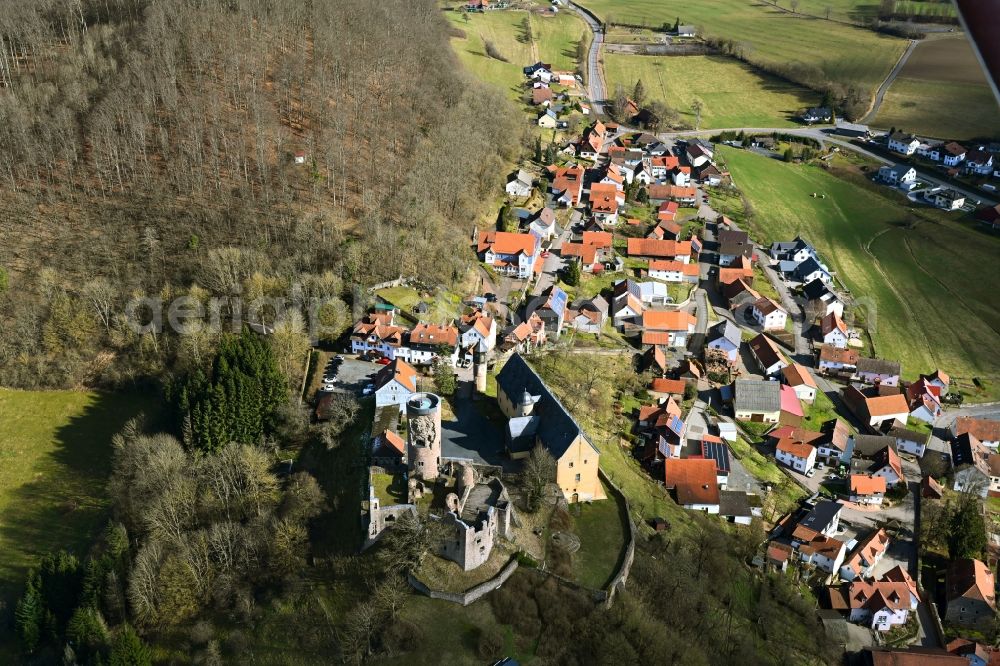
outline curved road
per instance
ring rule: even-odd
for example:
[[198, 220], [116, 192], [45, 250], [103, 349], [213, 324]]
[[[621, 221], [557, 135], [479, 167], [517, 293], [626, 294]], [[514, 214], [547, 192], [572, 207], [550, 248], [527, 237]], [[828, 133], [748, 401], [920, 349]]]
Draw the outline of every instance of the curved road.
[[859, 122], [862, 123], [870, 123], [876, 116], [884, 99], [886, 92], [897, 76], [919, 42], [919, 40], [910, 40], [907, 47], [894, 67], [880, 86], [868, 112]]
[[592, 34], [592, 42], [588, 52], [586, 77], [587, 83], [587, 90], [595, 115], [605, 114], [603, 101], [607, 99], [603, 79], [603, 71], [599, 64], [600, 52], [604, 37], [602, 25], [585, 10], [573, 2], [569, 3], [583, 19], [591, 30]]

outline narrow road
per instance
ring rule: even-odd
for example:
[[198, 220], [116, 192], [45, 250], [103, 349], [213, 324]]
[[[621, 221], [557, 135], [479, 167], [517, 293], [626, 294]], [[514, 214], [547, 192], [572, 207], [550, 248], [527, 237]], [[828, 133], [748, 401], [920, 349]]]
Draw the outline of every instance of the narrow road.
[[877, 115], [886, 93], [919, 42], [919, 40], [909, 40], [908, 45], [894, 67], [887, 76], [878, 89], [867, 114], [858, 121], [861, 123], [870, 123]]
[[600, 23], [577, 4], [571, 2], [569, 3], [588, 25], [592, 33], [592, 41], [587, 58], [586, 72], [587, 92], [595, 115], [605, 115], [604, 102], [607, 98], [604, 85], [603, 72], [600, 66], [600, 52], [604, 39], [603, 29]]

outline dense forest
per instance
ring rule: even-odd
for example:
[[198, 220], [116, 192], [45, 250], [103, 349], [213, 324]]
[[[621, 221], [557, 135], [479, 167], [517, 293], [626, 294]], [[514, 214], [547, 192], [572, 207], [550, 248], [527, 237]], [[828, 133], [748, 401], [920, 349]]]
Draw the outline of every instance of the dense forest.
[[[464, 74], [447, 45], [447, 26], [430, 0], [312, 2], [160, 0], [3, 0], [0, 7], [0, 314], [6, 334], [0, 340], [0, 383], [18, 386], [119, 385], [161, 375], [165, 368], [205, 363], [218, 337], [204, 333], [174, 338], [125, 326], [124, 307], [133, 298], [190, 296], [203, 305], [213, 296], [320, 298], [332, 303], [349, 298], [351, 287], [408, 273], [449, 284], [466, 271], [472, 256], [461, 248], [485, 197], [496, 192], [503, 164], [517, 155], [522, 140], [516, 117], [500, 92], [485, 88]], [[286, 352], [301, 352], [301, 318], [269, 312], [260, 317], [283, 320]]]

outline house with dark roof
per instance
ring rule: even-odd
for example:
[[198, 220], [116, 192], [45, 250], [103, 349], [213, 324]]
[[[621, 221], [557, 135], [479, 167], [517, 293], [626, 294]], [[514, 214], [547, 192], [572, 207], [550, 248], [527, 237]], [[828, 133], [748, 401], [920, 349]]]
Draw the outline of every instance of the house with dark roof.
[[778, 374], [785, 367], [790, 364], [778, 347], [776, 343], [764, 334], [759, 334], [747, 343], [752, 355], [757, 362], [765, 376], [773, 376]]
[[929, 434], [910, 430], [903, 427], [893, 426], [886, 431], [886, 435], [895, 439], [899, 451], [911, 454], [921, 458], [924, 455], [930, 436]]
[[507, 445], [512, 458], [526, 458], [534, 446], [540, 445], [550, 452], [557, 462], [556, 480], [566, 500], [572, 502], [606, 499], [598, 474], [600, 452], [573, 417], [535, 372], [519, 354], [514, 353], [497, 375], [497, 400], [501, 411], [508, 420]]
[[988, 496], [991, 483], [991, 469], [990, 460], [992, 453], [973, 435], [969, 433], [964, 433], [951, 442], [951, 454], [954, 471], [953, 489], [960, 492], [976, 494], [984, 498]]
[[779, 421], [781, 409], [780, 382], [752, 379], [737, 379], [733, 386], [733, 397], [734, 415], [737, 420], [768, 423], [775, 423]]
[[824, 422], [820, 427], [821, 436], [815, 443], [820, 457], [830, 463], [837, 464], [849, 462], [851, 437], [849, 427], [844, 421], [835, 418]]
[[946, 573], [946, 609], [945, 620], [951, 624], [975, 628], [984, 628], [991, 625], [994, 621], [996, 609], [994, 574], [988, 565], [979, 560], [973, 559], [959, 559], [953, 561], [949, 566]]
[[901, 362], [884, 359], [876, 359], [860, 357], [856, 365], [856, 374], [858, 379], [864, 383], [894, 386], [898, 386], [901, 373]]

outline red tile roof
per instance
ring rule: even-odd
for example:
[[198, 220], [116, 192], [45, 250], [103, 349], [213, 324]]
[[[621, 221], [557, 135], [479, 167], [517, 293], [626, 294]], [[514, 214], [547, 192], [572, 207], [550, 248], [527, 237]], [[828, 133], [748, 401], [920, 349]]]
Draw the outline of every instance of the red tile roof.
[[806, 459], [810, 456], [815, 449], [812, 445], [799, 441], [788, 438], [783, 438], [777, 443], [776, 450], [787, 453], [797, 458]]
[[651, 239], [629, 238], [627, 242], [627, 254], [631, 256], [662, 257], [671, 257], [691, 255], [691, 241], [685, 241], [663, 240]]
[[664, 477], [666, 487], [675, 489], [678, 503], [685, 505], [703, 504], [708, 505], [718, 505], [720, 496], [716, 475], [716, 463], [714, 459], [704, 459], [689, 458], [685, 459], [669, 459], [664, 462]]
[[521, 253], [533, 255], [537, 246], [537, 239], [534, 235], [527, 233], [515, 233], [495, 231], [484, 231], [479, 234], [478, 252], [482, 253], [490, 249], [496, 254], [513, 255]]

